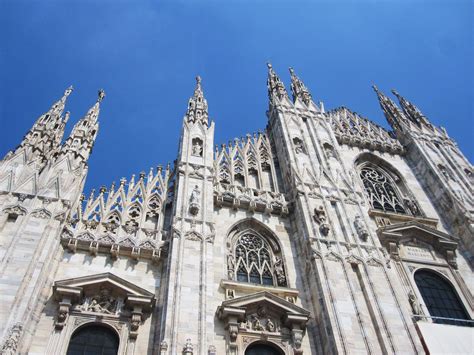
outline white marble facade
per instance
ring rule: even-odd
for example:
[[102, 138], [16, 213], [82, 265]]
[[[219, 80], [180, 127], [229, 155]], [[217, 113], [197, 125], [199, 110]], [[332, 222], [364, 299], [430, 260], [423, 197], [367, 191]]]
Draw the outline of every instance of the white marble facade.
[[0, 163], [0, 330], [2, 354], [67, 354], [75, 335], [87, 328], [101, 326], [113, 335], [119, 354], [250, 354], [253, 345], [267, 346], [276, 354], [416, 354], [427, 350], [419, 324], [438, 325], [416, 279], [423, 273], [437, 276], [450, 286], [462, 309], [459, 319], [470, 320], [473, 315], [473, 168], [443, 128], [434, 127], [416, 107], [394, 91], [400, 106], [374, 88], [392, 130], [388, 131], [344, 107], [325, 112], [323, 104], [314, 102], [308, 89], [290, 68], [292, 100], [270, 64], [267, 83], [269, 97], [268, 124], [265, 130], [224, 144], [214, 145], [214, 123], [208, 118], [208, 108], [199, 77], [185, 114], [176, 165], [157, 168], [89, 193], [87, 198], [82, 194], [89, 158], [99, 126], [98, 116], [105, 93], [101, 90], [97, 101], [63, 142], [63, 133], [70, 114], [64, 111], [71, 88], [34, 125], [17, 148], [8, 153]]

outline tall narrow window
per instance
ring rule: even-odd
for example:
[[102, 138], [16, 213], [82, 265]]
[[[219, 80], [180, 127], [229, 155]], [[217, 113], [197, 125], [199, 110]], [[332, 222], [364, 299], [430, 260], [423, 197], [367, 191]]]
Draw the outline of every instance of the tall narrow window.
[[[267, 285], [275, 285], [279, 279], [272, 261], [271, 249], [267, 242], [261, 237], [257, 235], [249, 233], [246, 233], [239, 237], [235, 249], [236, 273], [236, 277], [238, 281]], [[283, 272], [279, 268], [278, 272]]]
[[[441, 277], [432, 272], [425, 270], [416, 271], [414, 278], [421, 295], [431, 317], [439, 317], [466, 320], [470, 319], [462, 303], [452, 285]], [[467, 325], [466, 323], [453, 320], [435, 318], [432, 320], [436, 323]]]
[[67, 355], [118, 355], [119, 339], [116, 333], [112, 330], [106, 327], [95, 325], [87, 326], [80, 329], [73, 334], [67, 351]]
[[384, 172], [369, 166], [365, 166], [360, 171], [360, 175], [370, 203], [373, 208], [387, 212], [406, 214], [406, 210], [400, 197], [396, 190], [395, 184], [389, 176]]

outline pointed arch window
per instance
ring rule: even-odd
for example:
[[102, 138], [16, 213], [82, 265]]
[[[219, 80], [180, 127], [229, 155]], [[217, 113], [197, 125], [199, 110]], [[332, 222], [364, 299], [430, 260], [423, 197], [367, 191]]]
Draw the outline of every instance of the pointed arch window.
[[[259, 235], [251, 233], [245, 233], [239, 237], [235, 246], [235, 259], [236, 271], [235, 276], [238, 281], [271, 286], [275, 285], [286, 286], [286, 279], [284, 275], [280, 275], [284, 271], [280, 268], [275, 268], [273, 260], [273, 255], [269, 244]], [[230, 270], [232, 275], [234, 270]]]
[[470, 319], [457, 293], [452, 285], [445, 279], [433, 272], [426, 270], [420, 270], [415, 273], [414, 278], [421, 295], [431, 317], [452, 318], [450, 319], [434, 319], [435, 323], [451, 324], [458, 325], [466, 325], [466, 323], [457, 321], [452, 319], [469, 320]]
[[364, 186], [368, 198], [372, 208], [388, 212], [404, 214], [407, 214], [406, 209], [398, 192], [395, 183], [389, 175], [383, 170], [370, 166], [365, 166], [360, 169], [360, 176]]

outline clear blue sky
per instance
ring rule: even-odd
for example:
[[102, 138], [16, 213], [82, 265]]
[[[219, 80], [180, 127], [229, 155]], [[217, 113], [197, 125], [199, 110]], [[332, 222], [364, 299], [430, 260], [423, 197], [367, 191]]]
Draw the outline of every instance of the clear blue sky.
[[15, 147], [39, 115], [46, 111], [71, 83], [76, 89], [67, 102], [71, 117], [67, 132], [95, 101], [98, 88], [104, 88], [107, 94], [100, 116], [100, 129], [92, 157], [86, 191], [149, 168], [175, 159], [182, 120], [197, 74], [201, 74], [211, 117], [216, 123], [216, 144], [265, 127], [267, 103], [265, 62], [270, 60], [289, 90], [288, 66], [292, 66], [310, 89], [315, 99], [324, 101], [327, 110], [343, 105], [387, 127], [371, 86], [374, 82], [387, 94], [392, 87], [417, 104], [433, 123], [445, 126], [470, 160], [474, 158], [473, 135], [473, 6], [471, 1], [416, 1], [412, 0], [374, 1], [161, 1], [157, 0], [103, 1], [40, 1], [2, 0], [0, 7], [0, 156]]

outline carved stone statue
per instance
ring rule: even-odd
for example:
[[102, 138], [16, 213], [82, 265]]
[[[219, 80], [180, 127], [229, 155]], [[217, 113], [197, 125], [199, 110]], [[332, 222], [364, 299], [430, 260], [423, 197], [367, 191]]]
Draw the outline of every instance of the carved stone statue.
[[416, 315], [421, 315], [421, 308], [419, 304], [415, 295], [412, 290], [410, 290], [408, 296], [409, 302], [412, 309], [413, 314]]
[[365, 225], [362, 220], [361, 216], [360, 215], [356, 215], [355, 217], [354, 224], [356, 231], [361, 239], [364, 241], [366, 241], [368, 237], [369, 233]]
[[234, 277], [235, 265], [235, 260], [233, 255], [231, 254], [230, 253], [227, 257], [228, 275], [228, 277], [231, 281]]
[[274, 265], [275, 275], [276, 273], [278, 283], [281, 287], [282, 286], [286, 285], [286, 279], [283, 267], [283, 262], [281, 258], [280, 257], [276, 257], [276, 261]]
[[191, 193], [190, 198], [190, 204], [189, 209], [191, 214], [195, 215], [199, 212], [200, 206], [200, 192], [197, 185], [195, 185], [195, 186]]
[[261, 331], [265, 330], [259, 319], [255, 316], [253, 316], [252, 329], [254, 330]]
[[269, 318], [267, 318], [266, 325], [266, 330], [271, 331], [269, 332], [274, 332], [276, 329], [275, 325], [271, 319]]
[[320, 206], [314, 209], [314, 215], [313, 217], [315, 221], [319, 224], [320, 228], [319, 228], [322, 235], [327, 236], [330, 230], [330, 227], [328, 223], [326, 223], [326, 213], [323, 206], [321, 204]]
[[298, 138], [294, 138], [293, 141], [295, 146], [295, 150], [296, 154], [305, 153], [304, 151], [303, 142]]
[[195, 185], [195, 186], [191, 193], [190, 199], [190, 203], [195, 203], [199, 204], [200, 200], [200, 192], [197, 185]]
[[421, 215], [420, 211], [419, 211], [418, 207], [414, 201], [409, 199], [405, 199], [405, 204], [412, 214], [413, 216], [417, 216]]
[[201, 141], [199, 139], [195, 139], [194, 141], [193, 139], [192, 154], [194, 156], [202, 156], [202, 152], [203, 150]]

